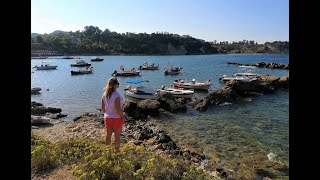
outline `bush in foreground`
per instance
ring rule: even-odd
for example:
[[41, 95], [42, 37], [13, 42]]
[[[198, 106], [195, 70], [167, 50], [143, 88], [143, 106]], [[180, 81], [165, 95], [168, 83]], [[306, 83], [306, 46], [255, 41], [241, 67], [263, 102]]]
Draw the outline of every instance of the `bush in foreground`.
[[51, 143], [40, 138], [32, 133], [31, 148], [32, 152], [31, 154], [32, 172], [36, 174], [45, 173], [64, 165], [72, 165], [72, 173], [80, 179], [213, 179], [209, 175], [201, 169], [191, 165], [189, 162], [178, 158], [173, 158], [165, 154], [160, 154], [152, 152], [146, 151], [143, 145], [137, 146], [131, 143], [124, 144], [119, 153], [113, 153], [113, 146], [107, 146], [102, 143], [104, 141], [93, 141], [85, 138], [72, 140], [65, 142]]

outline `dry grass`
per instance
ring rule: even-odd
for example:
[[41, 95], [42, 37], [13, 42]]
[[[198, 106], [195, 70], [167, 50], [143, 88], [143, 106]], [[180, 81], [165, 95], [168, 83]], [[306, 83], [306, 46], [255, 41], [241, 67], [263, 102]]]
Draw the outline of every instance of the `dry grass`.
[[71, 172], [71, 166], [70, 166], [67, 165], [60, 168], [56, 169], [51, 172], [47, 174], [38, 175], [40, 174], [35, 175], [31, 175], [31, 179], [34, 180], [77, 180], [78, 178], [74, 176], [73, 175]]

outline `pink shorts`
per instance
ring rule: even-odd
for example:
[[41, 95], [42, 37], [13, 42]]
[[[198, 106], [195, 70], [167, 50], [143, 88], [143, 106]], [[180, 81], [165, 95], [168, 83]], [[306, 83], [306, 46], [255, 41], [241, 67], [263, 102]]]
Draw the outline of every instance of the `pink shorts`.
[[105, 126], [107, 129], [118, 128], [122, 128], [124, 123], [124, 119], [120, 118], [104, 118], [104, 122]]

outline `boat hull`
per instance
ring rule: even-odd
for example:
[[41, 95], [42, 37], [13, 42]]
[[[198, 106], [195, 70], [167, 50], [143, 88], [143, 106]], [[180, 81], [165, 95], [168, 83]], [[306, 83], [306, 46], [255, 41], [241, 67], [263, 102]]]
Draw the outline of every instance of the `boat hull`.
[[97, 59], [91, 59], [91, 61], [96, 62], [103, 61], [105, 59], [99, 59], [101, 58]]
[[92, 71], [71, 71], [71, 75], [75, 75], [88, 74], [92, 74]]
[[225, 82], [233, 80], [239, 81], [243, 81], [247, 82], [250, 81], [257, 80], [257, 78], [249, 78], [235, 77], [223, 77], [225, 78], [221, 78], [221, 81]]
[[140, 71], [136, 71], [134, 72], [121, 72], [113, 73], [112, 76], [135, 76], [140, 75]]
[[139, 99], [156, 99], [157, 97], [157, 95], [155, 94], [149, 94], [151, 95], [145, 94], [138, 94], [134, 93], [129, 90], [126, 90], [125, 93], [125, 95], [131, 97]]
[[164, 71], [164, 75], [176, 75], [180, 73], [180, 71]]
[[174, 83], [175, 88], [176, 87], [188, 89], [192, 89], [203, 90], [208, 90], [210, 88], [211, 84], [203, 84], [199, 85], [189, 84], [178, 83]]
[[158, 67], [143, 67], [140, 69], [145, 70], [158, 70], [160, 68]]
[[82, 67], [91, 66], [91, 64], [89, 63], [87, 64], [71, 64], [72, 67]]
[[164, 93], [165, 92], [172, 94], [174, 97], [180, 98], [184, 98], [189, 99], [187, 98], [192, 98], [194, 94], [194, 91], [188, 90], [189, 91], [184, 91], [183, 93], [183, 91], [167, 90], [161, 90], [159, 91]]
[[57, 68], [57, 66], [35, 66], [34, 68], [37, 70], [53, 70]]

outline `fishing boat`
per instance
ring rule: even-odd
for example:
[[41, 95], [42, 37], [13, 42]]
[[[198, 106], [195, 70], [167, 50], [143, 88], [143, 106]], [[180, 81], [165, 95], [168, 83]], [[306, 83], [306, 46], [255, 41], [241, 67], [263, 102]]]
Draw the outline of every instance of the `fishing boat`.
[[166, 88], [164, 85], [160, 88], [162, 89], [156, 90], [161, 93], [162, 92], [166, 92], [171, 94], [175, 97], [180, 98], [192, 98], [194, 94], [194, 90], [192, 89], [176, 88]]
[[159, 69], [159, 65], [160, 64], [156, 65], [153, 63], [151, 64], [147, 62], [145, 62], [138, 68], [141, 70], [158, 70]]
[[119, 73], [116, 69], [111, 75], [114, 77], [119, 76], [133, 76], [140, 75], [140, 71], [135, 69], [135, 68], [125, 70], [127, 69], [124, 69], [124, 68], [121, 64], [120, 69]]
[[257, 66], [247, 65], [238, 65], [239, 68], [257, 68]]
[[53, 65], [47, 61], [42, 61], [42, 64], [41, 65], [37, 65], [32, 68], [35, 68], [37, 70], [52, 70], [57, 68], [57, 65]]
[[[157, 97], [157, 91], [154, 89], [150, 87], [141, 85], [139, 86], [133, 87], [130, 85], [129, 85], [124, 89], [125, 91], [125, 95], [131, 97], [139, 99], [156, 99]], [[150, 81], [139, 79], [130, 79], [132, 80], [127, 80], [126, 83], [134, 84], [138, 84], [144, 82], [148, 82]]]
[[102, 58], [97, 57], [93, 57], [92, 59], [91, 57], [91, 61], [96, 61], [96, 62], [105, 60]]
[[240, 81], [248, 81], [257, 80], [260, 76], [260, 75], [252, 73], [236, 73], [232, 76], [223, 75], [223, 77], [218, 80], [225, 82], [233, 80]]
[[71, 71], [71, 75], [75, 75], [88, 74], [92, 74], [93, 72], [92, 68], [94, 67], [89, 67], [91, 68], [87, 67], [87, 68], [78, 70], [73, 70]]
[[71, 64], [72, 67], [80, 67], [91, 66], [91, 64], [86, 62], [85, 61], [81, 59], [77, 59], [75, 64]]
[[205, 82], [197, 82], [194, 78], [192, 81], [182, 80], [184, 79], [180, 79], [178, 80], [174, 80], [174, 87], [179, 88], [193, 89], [202, 90], [207, 90], [209, 89], [211, 85], [211, 81], [209, 80]]
[[181, 67], [173, 67], [171, 64], [169, 69], [166, 69], [166, 67], [164, 67], [164, 75], [176, 75], [180, 73], [182, 69]]

